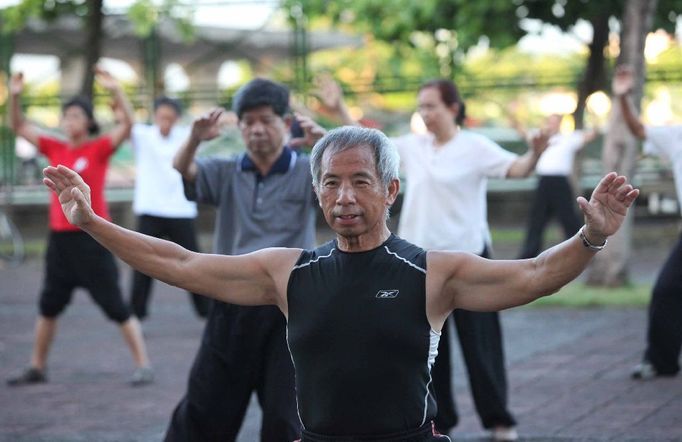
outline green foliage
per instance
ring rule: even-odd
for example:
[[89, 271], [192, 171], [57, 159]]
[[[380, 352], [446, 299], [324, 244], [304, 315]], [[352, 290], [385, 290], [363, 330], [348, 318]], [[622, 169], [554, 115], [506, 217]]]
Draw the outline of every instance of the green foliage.
[[[177, 0], [165, 0], [158, 6], [153, 0], [137, 0], [129, 7], [128, 16], [132, 23], [136, 35], [143, 37], [149, 36], [157, 24], [164, 19], [170, 19], [181, 37], [186, 41], [191, 41], [195, 36], [194, 27], [192, 23], [194, 8]], [[2, 32], [7, 33], [17, 32], [23, 28], [29, 19], [35, 18], [50, 22], [63, 15], [75, 15], [81, 17], [86, 17], [88, 13], [88, 2], [84, 0], [53, 0], [49, 1], [37, 0], [23, 0], [16, 5], [0, 10], [0, 19], [3, 25]]]
[[130, 7], [127, 14], [133, 25], [135, 34], [140, 37], [149, 37], [161, 20], [166, 19], [170, 19], [173, 23], [176, 29], [184, 41], [192, 41], [195, 37], [195, 31], [192, 21], [194, 13], [194, 8], [188, 8], [186, 4], [182, 4], [177, 0], [166, 0], [160, 5], [155, 4], [152, 0], [136, 0]]
[[47, 21], [51, 21], [63, 14], [76, 14], [83, 17], [87, 12], [87, 6], [84, 0], [56, 0], [48, 2], [40, 0], [23, 0], [16, 5], [0, 10], [0, 18], [3, 24], [2, 33], [12, 33], [22, 29], [30, 18], [39, 18]]
[[[522, 0], [491, 0], [481, 1], [459, 0], [335, 0], [284, 0], [283, 8], [301, 7], [305, 14], [312, 19], [323, 17], [338, 26], [369, 34], [380, 40], [407, 45], [436, 54], [442, 58], [454, 57], [453, 62], [484, 39], [494, 48], [504, 48], [512, 46], [522, 37], [532, 31], [522, 28], [522, 19], [535, 19], [545, 23], [555, 25], [565, 31], [569, 30], [580, 20], [592, 21], [605, 16], [620, 20], [626, 0], [558, 0], [554, 1]], [[662, 28], [673, 33], [677, 18], [682, 11], [682, 0], [659, 0], [654, 29]]]

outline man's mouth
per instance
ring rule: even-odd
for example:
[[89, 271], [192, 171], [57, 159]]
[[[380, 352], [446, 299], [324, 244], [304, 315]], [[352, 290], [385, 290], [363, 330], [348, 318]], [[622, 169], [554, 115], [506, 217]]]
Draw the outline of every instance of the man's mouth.
[[343, 222], [347, 222], [352, 221], [359, 217], [361, 215], [355, 214], [336, 214], [335, 217], [339, 220]]

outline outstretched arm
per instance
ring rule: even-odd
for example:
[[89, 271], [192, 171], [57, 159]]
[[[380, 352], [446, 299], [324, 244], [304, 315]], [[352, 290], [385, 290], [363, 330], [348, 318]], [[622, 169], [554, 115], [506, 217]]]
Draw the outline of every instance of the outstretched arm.
[[634, 86], [634, 76], [631, 68], [621, 64], [616, 70], [613, 80], [612, 87], [614, 95], [616, 95], [621, 106], [623, 117], [631, 133], [640, 140], [646, 138], [646, 131], [644, 126], [636, 114], [630, 99], [629, 95]]
[[515, 160], [510, 167], [507, 173], [507, 178], [523, 178], [529, 176], [535, 169], [535, 167], [541, 155], [547, 149], [549, 138], [548, 134], [543, 131], [539, 131], [527, 140], [528, 144], [528, 149], [526, 153]]
[[202, 254], [189, 251], [172, 242], [159, 239], [128, 230], [107, 221], [95, 214], [90, 205], [90, 189], [76, 172], [61, 165], [55, 168], [50, 166], [44, 170], [46, 185], [57, 193], [64, 212], [69, 221], [86, 232], [114, 254], [137, 270], [150, 276], [189, 291], [199, 293], [226, 302], [243, 305], [261, 305], [276, 304], [286, 315], [287, 309], [285, 293], [288, 276], [301, 250], [280, 248], [266, 249], [245, 255], [231, 256]]
[[97, 66], [95, 69], [96, 78], [99, 84], [112, 94], [113, 102], [112, 107], [117, 118], [116, 125], [110, 130], [108, 134], [111, 140], [113, 146], [117, 147], [130, 136], [134, 118], [131, 104], [127, 98], [119, 82], [107, 71]]
[[189, 138], [178, 151], [173, 160], [173, 166], [182, 176], [184, 180], [191, 182], [196, 181], [197, 167], [194, 161], [198, 147], [202, 141], [212, 139], [218, 136], [220, 132], [220, 118], [223, 113], [223, 108], [216, 108], [194, 120], [192, 126]]
[[23, 73], [17, 73], [12, 75], [9, 86], [10, 98], [10, 121], [11, 127], [16, 135], [24, 138], [35, 146], [38, 146], [40, 133], [39, 127], [25, 119], [21, 106], [21, 95], [24, 89]]
[[[478, 311], [494, 311], [528, 303], [540, 297], [554, 293], [581, 273], [597, 251], [594, 247], [587, 247], [579, 234], [547, 250], [534, 259], [502, 261], [488, 260], [469, 254], [450, 252], [428, 252], [427, 299], [431, 299], [431, 316], [444, 318], [454, 307]], [[579, 196], [578, 203], [585, 217], [585, 225], [581, 230], [588, 245], [600, 246], [606, 244], [606, 239], [620, 228], [630, 207], [640, 192], [627, 183], [625, 177], [610, 173], [602, 179], [589, 200]]]

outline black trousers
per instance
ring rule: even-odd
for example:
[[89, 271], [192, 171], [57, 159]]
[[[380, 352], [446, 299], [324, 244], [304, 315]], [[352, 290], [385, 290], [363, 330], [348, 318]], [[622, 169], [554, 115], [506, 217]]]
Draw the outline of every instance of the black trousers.
[[410, 431], [406, 431], [388, 435], [356, 436], [329, 436], [316, 434], [303, 429], [303, 436], [299, 442], [452, 442], [448, 436], [434, 434], [432, 422], [427, 422], [419, 428]]
[[655, 283], [649, 308], [649, 318], [647, 339], [648, 345], [643, 358], [650, 362], [660, 375], [676, 375], [680, 369], [679, 359], [682, 346], [682, 236], [675, 245], [663, 267]]
[[[484, 428], [492, 428], [496, 426], [512, 426], [517, 423], [507, 407], [507, 383], [501, 327], [498, 312], [472, 312], [458, 309], [453, 312], [444, 324], [438, 347], [438, 355], [431, 372], [438, 411], [434, 421], [436, 429], [441, 433], [446, 434], [457, 425], [459, 418], [456, 409], [452, 387], [451, 375], [450, 324], [453, 319], [457, 330], [461, 349], [466, 366], [475, 407]], [[487, 247], [480, 256], [489, 257]]]
[[568, 177], [564, 176], [540, 176], [534, 196], [530, 212], [525, 239], [519, 258], [523, 259], [535, 257], [539, 254], [542, 248], [544, 231], [547, 225], [553, 216], [557, 217], [567, 238], [576, 234], [582, 224], [581, 219], [576, 209], [576, 204]]
[[262, 412], [261, 442], [292, 442], [300, 437], [300, 425], [295, 396], [294, 369], [286, 341], [286, 324], [282, 313], [274, 306], [244, 307], [214, 302], [210, 312], [199, 351], [192, 366], [186, 393], [174, 411], [164, 441], [230, 442], [236, 439], [253, 391], [257, 393]]
[[[190, 218], [166, 218], [147, 215], [140, 215], [138, 219], [138, 232], [155, 237], [168, 239], [191, 251], [198, 251], [198, 247], [194, 224], [194, 220]], [[148, 317], [148, 305], [151, 294], [153, 279], [145, 274], [134, 270], [131, 286], [130, 306], [133, 312], [140, 320]], [[191, 293], [190, 295], [195, 312], [201, 317], [206, 317], [208, 313], [209, 299], [203, 296]]]

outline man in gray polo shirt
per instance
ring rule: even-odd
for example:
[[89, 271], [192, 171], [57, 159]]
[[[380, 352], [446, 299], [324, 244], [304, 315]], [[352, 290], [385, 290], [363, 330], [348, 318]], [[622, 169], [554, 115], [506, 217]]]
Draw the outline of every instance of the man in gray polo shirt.
[[[255, 79], [241, 88], [235, 96], [233, 108], [239, 118], [239, 126], [247, 151], [232, 158], [208, 158], [194, 159], [199, 143], [219, 135], [218, 120], [222, 111], [217, 109], [194, 121], [189, 141], [177, 152], [173, 166], [183, 175], [187, 199], [217, 206], [214, 252], [220, 254], [242, 254], [268, 247], [290, 247], [309, 248], [314, 245], [314, 217], [316, 205], [311, 182], [309, 159], [286, 145], [290, 125], [288, 88], [265, 79]], [[300, 424], [296, 407], [293, 367], [285, 340], [286, 326], [284, 318], [276, 306], [247, 307], [215, 302], [211, 308], [200, 348], [191, 369], [187, 392], [173, 413], [166, 437], [166, 441], [231, 441], [236, 438], [252, 393], [256, 390], [263, 413], [261, 441], [292, 441], [300, 437]], [[310, 120], [304, 119], [301, 123], [309, 143], [313, 143], [325, 132]]]

